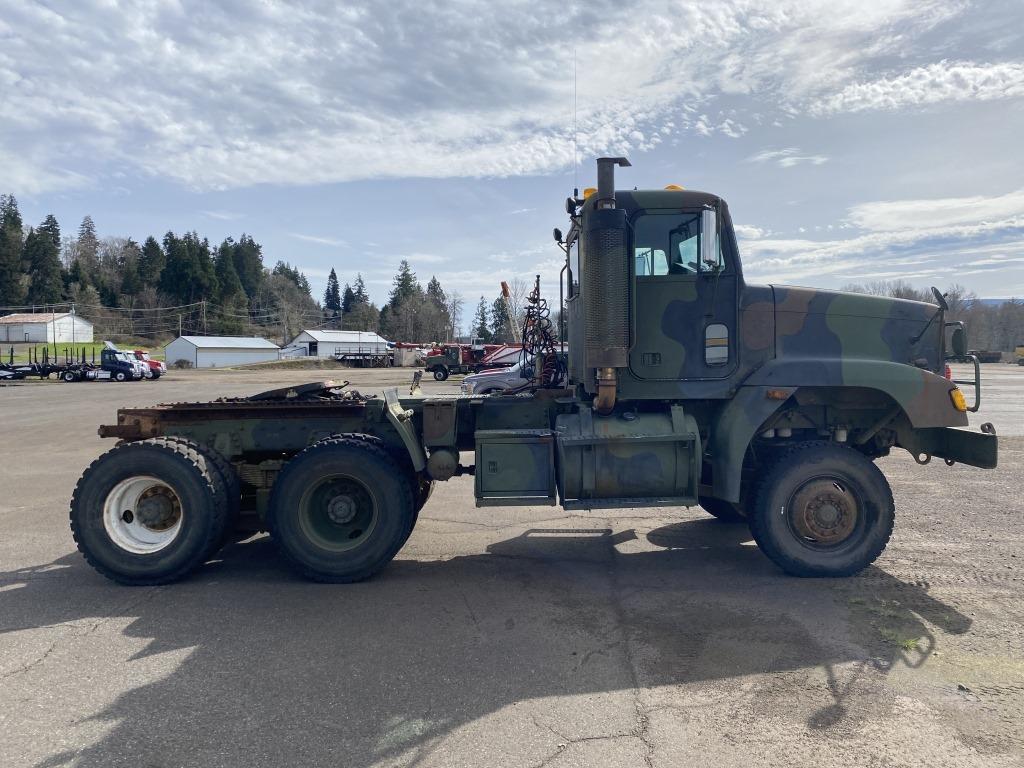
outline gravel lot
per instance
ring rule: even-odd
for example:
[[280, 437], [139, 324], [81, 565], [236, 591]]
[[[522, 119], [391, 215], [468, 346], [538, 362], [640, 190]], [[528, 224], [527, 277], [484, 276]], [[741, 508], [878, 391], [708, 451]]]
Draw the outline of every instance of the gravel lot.
[[[1001, 468], [992, 472], [934, 462], [919, 468], [904, 452], [880, 462], [895, 488], [898, 528], [879, 563], [857, 578], [829, 581], [787, 578], [756, 550], [744, 525], [720, 525], [696, 508], [570, 514], [548, 507], [477, 510], [469, 477], [440, 484], [404, 551], [380, 576], [362, 585], [332, 586], [303, 582], [286, 569], [265, 535], [229, 547], [185, 583], [159, 588], [120, 588], [92, 572], [75, 549], [67, 525], [67, 501], [82, 469], [113, 442], [96, 438], [96, 425], [113, 422], [116, 406], [242, 394], [323, 377], [322, 372], [180, 371], [154, 383], [24, 384], [0, 391], [0, 766], [492, 766], [1024, 766], [1024, 586], [1021, 517], [1024, 510], [1024, 367], [985, 366], [984, 408], [975, 422], [992, 421], [1001, 435]], [[408, 382], [410, 371], [338, 371], [364, 392]], [[426, 391], [454, 391], [454, 382], [427, 382]]]

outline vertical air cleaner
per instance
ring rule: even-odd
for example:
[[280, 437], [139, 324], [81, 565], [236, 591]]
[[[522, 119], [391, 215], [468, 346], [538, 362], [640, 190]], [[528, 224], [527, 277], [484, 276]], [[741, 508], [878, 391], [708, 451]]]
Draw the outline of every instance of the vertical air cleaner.
[[629, 160], [621, 158], [598, 158], [598, 182], [596, 209], [589, 218], [583, 255], [582, 296], [585, 302], [585, 369], [596, 369], [597, 396], [595, 406], [599, 413], [609, 413], [614, 406], [617, 376], [614, 369], [628, 366], [629, 336], [629, 276], [625, 211], [615, 207], [614, 169], [616, 165], [629, 166]]

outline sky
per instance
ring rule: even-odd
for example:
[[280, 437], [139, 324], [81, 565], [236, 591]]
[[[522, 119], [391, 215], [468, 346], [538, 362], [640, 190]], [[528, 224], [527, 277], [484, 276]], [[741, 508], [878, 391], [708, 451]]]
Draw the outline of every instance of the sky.
[[288, 261], [305, 271], [319, 299], [332, 266], [343, 284], [362, 272], [375, 301], [384, 301], [399, 261], [407, 258], [424, 284], [433, 274], [473, 305], [480, 295], [497, 296], [500, 281], [542, 275], [544, 292], [556, 296], [560, 255], [550, 230], [568, 225], [563, 202], [575, 187], [592, 186], [598, 155], [628, 155], [634, 167], [618, 171], [619, 188], [659, 188], [671, 183], [719, 194], [731, 205], [747, 281], [838, 287], [853, 282], [904, 279], [920, 287], [961, 284], [987, 299], [1024, 295], [1024, 4], [1017, 0], [721, 0], [713, 2], [525, 2], [302, 0], [295, 2], [156, 0], [0, 0], [0, 192], [16, 194], [27, 225], [54, 213], [68, 234], [89, 213], [101, 235], [146, 237], [194, 229], [214, 242], [246, 232], [263, 244], [266, 262]]

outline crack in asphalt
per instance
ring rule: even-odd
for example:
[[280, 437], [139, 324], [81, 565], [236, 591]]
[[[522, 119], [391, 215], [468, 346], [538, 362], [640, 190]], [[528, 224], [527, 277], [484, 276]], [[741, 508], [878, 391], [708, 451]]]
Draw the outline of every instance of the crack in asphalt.
[[83, 631], [75, 631], [81, 625], [71, 623], [47, 625], [47, 628], [57, 629], [60, 634], [49, 645], [45, 651], [36, 658], [28, 662], [19, 668], [0, 675], [0, 680], [5, 680], [26, 673], [46, 661], [61, 642], [68, 638], [82, 638], [93, 634], [102, 626], [117, 618], [154, 599], [165, 588], [157, 586], [148, 593], [137, 599], [129, 600], [121, 607], [91, 624]]

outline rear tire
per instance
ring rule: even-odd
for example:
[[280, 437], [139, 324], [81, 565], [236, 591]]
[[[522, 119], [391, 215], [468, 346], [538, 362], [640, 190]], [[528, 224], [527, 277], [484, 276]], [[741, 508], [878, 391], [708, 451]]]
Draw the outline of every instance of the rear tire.
[[126, 585], [157, 585], [177, 581], [202, 563], [216, 547], [225, 524], [225, 506], [216, 502], [225, 494], [223, 482], [213, 462], [193, 444], [183, 440], [152, 439], [118, 445], [91, 464], [78, 482], [71, 501], [70, 522], [76, 544], [89, 563], [104, 576]]
[[890, 487], [882, 472], [866, 457], [852, 448], [831, 443], [812, 442], [798, 445], [786, 452], [762, 478], [749, 509], [749, 521], [752, 534], [760, 549], [785, 572], [801, 577], [836, 577], [853, 575], [870, 565], [883, 551], [892, 533], [894, 522], [894, 505]]
[[736, 523], [745, 521], [746, 517], [740, 510], [736, 504], [718, 498], [703, 496], [699, 496], [699, 505], [707, 512], [722, 522], [727, 523]]
[[393, 559], [411, 532], [415, 516], [414, 493], [404, 470], [383, 447], [354, 435], [324, 439], [302, 451], [287, 463], [274, 484], [268, 511], [268, 529], [285, 557], [303, 576], [317, 581], [343, 583], [361, 581], [375, 574]]
[[66, 382], [71, 383], [76, 381], [77, 377], [73, 371], [67, 370], [62, 375], [62, 379]]

